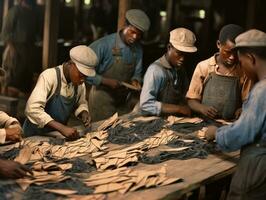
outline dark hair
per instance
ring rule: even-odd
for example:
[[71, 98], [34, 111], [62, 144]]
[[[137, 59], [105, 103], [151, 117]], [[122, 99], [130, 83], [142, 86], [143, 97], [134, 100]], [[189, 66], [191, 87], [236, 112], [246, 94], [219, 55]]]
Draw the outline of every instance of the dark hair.
[[230, 24], [223, 26], [223, 27], [220, 31], [219, 36], [219, 40], [221, 44], [225, 44], [227, 41], [228, 40], [235, 43], [235, 38], [240, 34], [244, 32], [244, 30], [241, 26], [234, 24]]
[[236, 49], [238, 50], [237, 51], [241, 54], [248, 54], [246, 53], [254, 54], [260, 58], [264, 60], [266, 60], [266, 47], [240, 47]]

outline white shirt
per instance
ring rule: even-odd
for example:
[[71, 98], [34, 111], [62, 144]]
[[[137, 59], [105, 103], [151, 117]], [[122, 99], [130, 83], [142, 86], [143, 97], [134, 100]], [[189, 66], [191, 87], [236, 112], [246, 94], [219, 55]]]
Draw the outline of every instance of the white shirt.
[[1, 125], [0, 132], [0, 143], [5, 143], [6, 137], [6, 132], [5, 128], [7, 128], [14, 122], [18, 122], [19, 124], [18, 120], [12, 117], [11, 117], [4, 112], [2, 111], [0, 111], [0, 127]]
[[[44, 111], [45, 107], [48, 100], [52, 97], [56, 90], [57, 86], [57, 77], [55, 68], [49, 68], [42, 72], [39, 77], [37, 83], [28, 100], [26, 105], [25, 114], [28, 119], [34, 124], [38, 125], [39, 128], [43, 128], [46, 124], [53, 120], [54, 120], [49, 114]], [[75, 116], [78, 116], [83, 110], [88, 111], [88, 104], [86, 98], [86, 88], [84, 83], [78, 86], [77, 93], [77, 108], [75, 111]], [[73, 97], [75, 93], [75, 86], [71, 83], [67, 83], [66, 79], [63, 72], [63, 67], [61, 64], [59, 67], [61, 74], [61, 86], [60, 95], [69, 98]]]

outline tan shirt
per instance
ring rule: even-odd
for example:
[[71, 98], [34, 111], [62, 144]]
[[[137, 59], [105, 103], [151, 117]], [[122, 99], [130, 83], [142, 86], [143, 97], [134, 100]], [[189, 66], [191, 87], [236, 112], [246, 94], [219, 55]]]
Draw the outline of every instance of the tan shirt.
[[[35, 87], [32, 93], [27, 102], [25, 113], [27, 118], [34, 124], [38, 125], [39, 128], [43, 128], [46, 124], [53, 120], [53, 119], [49, 114], [45, 112], [45, 106], [48, 100], [52, 97], [56, 90], [57, 86], [57, 79], [56, 72], [54, 68], [49, 68], [40, 74], [39, 78]], [[88, 111], [88, 104], [86, 98], [86, 91], [85, 84], [81, 84], [83, 85], [78, 86], [77, 93], [77, 107], [75, 111], [75, 115], [78, 116], [83, 110]], [[75, 88], [72, 83], [67, 83], [66, 79], [63, 72], [63, 67], [61, 64], [59, 67], [61, 74], [61, 88], [60, 95], [70, 98], [75, 94]]]
[[191, 80], [188, 92], [187, 91], [186, 97], [190, 99], [196, 99], [201, 101], [203, 92], [203, 86], [209, 76], [210, 73], [214, 72], [219, 75], [228, 76], [232, 76], [239, 77], [241, 90], [241, 94], [242, 102], [247, 98], [250, 90], [253, 85], [252, 81], [249, 79], [247, 77], [242, 70], [241, 71], [240, 65], [237, 65], [227, 71], [226, 73], [222, 74], [218, 72], [219, 67], [216, 62], [216, 56], [219, 54], [216, 54], [210, 58], [206, 60], [202, 61], [197, 65]]
[[5, 128], [8, 128], [13, 122], [17, 122], [19, 123], [17, 119], [12, 117], [11, 117], [4, 112], [2, 111], [0, 111], [0, 127], [1, 125], [0, 132], [0, 143], [5, 143], [6, 137], [6, 133]]

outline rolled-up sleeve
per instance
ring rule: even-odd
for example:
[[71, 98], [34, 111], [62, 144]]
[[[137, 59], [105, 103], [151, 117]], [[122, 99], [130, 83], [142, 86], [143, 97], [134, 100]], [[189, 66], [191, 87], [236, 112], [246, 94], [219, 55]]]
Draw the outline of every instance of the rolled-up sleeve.
[[96, 41], [89, 45], [90, 48], [94, 51], [97, 56], [98, 60], [98, 64], [95, 68], [96, 72], [96, 75], [93, 77], [87, 77], [86, 79], [86, 83], [93, 85], [100, 85], [102, 80], [102, 76], [100, 74], [104, 72], [105, 70], [105, 62], [109, 62], [107, 61], [105, 61], [105, 56], [108, 56], [106, 55], [111, 53], [109, 52], [108, 51], [108, 45], [104, 38]]
[[204, 81], [206, 77], [208, 74], [208, 66], [206, 62], [207, 61], [201, 61], [196, 67], [191, 80], [188, 91], [186, 95], [186, 97], [190, 99], [194, 99], [201, 100], [202, 98], [203, 87]]
[[219, 128], [216, 133], [216, 142], [218, 146], [221, 150], [228, 151], [234, 151], [239, 149], [243, 146], [254, 142], [258, 135], [258, 134], [262, 134], [263, 126], [265, 122], [265, 112], [263, 112], [266, 108], [265, 95], [265, 89], [263, 92], [259, 89], [252, 92], [249, 97], [247, 101], [243, 105], [243, 110], [241, 115], [239, 119], [234, 123], [230, 125]]
[[6, 132], [5, 128], [8, 128], [11, 124], [15, 122], [19, 123], [17, 119], [9, 116], [9, 115], [2, 111], [0, 111], [0, 127], [1, 125], [0, 132], [0, 143], [5, 143], [6, 137]]
[[[50, 115], [45, 112], [45, 107], [48, 100], [48, 98], [55, 89], [57, 85], [56, 76], [57, 75], [52, 76], [51, 74], [47, 74], [46, 75], [47, 71], [44, 71], [40, 76], [34, 89], [31, 95], [28, 100], [26, 107], [25, 112], [26, 117], [34, 124], [38, 125], [39, 128], [43, 128], [46, 124], [53, 120], [53, 119]], [[51, 77], [48, 79], [44, 78], [46, 77]], [[54, 73], [56, 73], [55, 71], [54, 69]]]
[[75, 111], [75, 116], [77, 116], [83, 111], [87, 111], [88, 113], [88, 103], [86, 99], [86, 88], [84, 84], [83, 84], [79, 87], [77, 97], [78, 100], [77, 101], [77, 109]]
[[144, 81], [140, 97], [140, 108], [142, 113], [144, 114], [155, 115], [160, 116], [161, 112], [162, 103], [157, 100], [160, 90], [165, 79], [162, 69], [159, 67], [155, 65], [151, 65], [148, 69], [144, 77]]

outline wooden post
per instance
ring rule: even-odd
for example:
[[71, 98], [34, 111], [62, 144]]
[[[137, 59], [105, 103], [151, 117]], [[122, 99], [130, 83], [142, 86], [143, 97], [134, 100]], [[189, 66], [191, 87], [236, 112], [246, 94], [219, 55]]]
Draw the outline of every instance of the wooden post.
[[174, 5], [173, 4], [173, 0], [167, 0], [166, 11], [166, 31], [167, 35], [166, 33], [167, 37], [169, 32], [170, 31], [172, 18], [173, 13], [173, 9]]
[[125, 18], [126, 11], [130, 8], [131, 2], [131, 0], [119, 0], [119, 5], [118, 16], [118, 20], [117, 31], [119, 31], [125, 24], [126, 19]]
[[257, 12], [256, 14], [257, 1], [255, 0], [248, 0], [247, 3], [247, 13], [246, 28], [248, 29], [252, 28], [255, 24], [256, 16]]
[[42, 64], [43, 66], [43, 70], [47, 69], [45, 68], [56, 66], [57, 62], [57, 44], [58, 28], [59, 8], [60, 2], [57, 0], [46, 0], [45, 11], [44, 33], [43, 44], [43, 60]]
[[82, 29], [83, 21], [83, 0], [74, 0], [75, 17], [75, 34], [73, 34], [77, 37], [79, 32], [83, 30], [80, 29]]
[[7, 14], [9, 9], [12, 5], [13, 4], [13, 0], [4, 0], [3, 9], [3, 20]]

